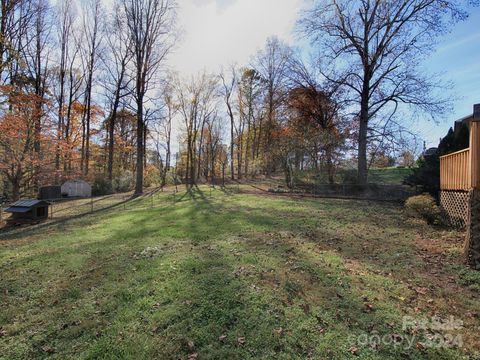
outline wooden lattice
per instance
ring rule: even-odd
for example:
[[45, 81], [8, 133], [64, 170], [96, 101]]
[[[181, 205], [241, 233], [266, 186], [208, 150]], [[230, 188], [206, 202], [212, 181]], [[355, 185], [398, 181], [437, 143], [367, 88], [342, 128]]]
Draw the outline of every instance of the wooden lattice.
[[464, 228], [468, 222], [469, 218], [470, 204], [470, 192], [462, 191], [441, 191], [440, 196], [440, 203], [445, 213], [447, 220], [452, 226], [460, 228]]

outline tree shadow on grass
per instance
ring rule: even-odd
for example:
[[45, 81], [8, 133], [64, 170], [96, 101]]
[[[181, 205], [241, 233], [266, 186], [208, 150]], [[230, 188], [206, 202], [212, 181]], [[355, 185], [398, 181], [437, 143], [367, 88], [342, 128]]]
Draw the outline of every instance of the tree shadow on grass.
[[[59, 286], [53, 288], [47, 279], [41, 279], [50, 288], [45, 297], [23, 306], [36, 306], [42, 303], [50, 304], [49, 331], [38, 345], [65, 338], [64, 351], [72, 339], [81, 339], [84, 351], [115, 351], [130, 346], [130, 352], [139, 354], [141, 350], [158, 357], [173, 358], [198, 351], [201, 356], [216, 358], [251, 358], [279, 356], [305, 358], [311, 353], [323, 356], [349, 357], [347, 335], [368, 333], [372, 328], [386, 334], [393, 331], [385, 325], [400, 318], [395, 301], [370, 311], [362, 297], [365, 290], [354, 283], [342, 264], [342, 260], [353, 259], [374, 269], [384, 270], [383, 265], [368, 254], [375, 249], [367, 248], [362, 255], [360, 246], [350, 249], [353, 239], [339, 249], [344, 238], [331, 242], [339, 229], [354, 222], [353, 228], [369, 225], [369, 214], [355, 218], [332, 215], [337, 224], [333, 227], [312, 222], [312, 207], [321, 210], [337, 207], [333, 202], [309, 204], [303, 209], [294, 211], [289, 207], [299, 205], [285, 200], [279, 208], [260, 203], [255, 206], [228, 204], [206, 198], [202, 190], [190, 203], [184, 201], [185, 207], [167, 206], [163, 208], [136, 212], [133, 220], [127, 223], [116, 224], [107, 238], [76, 247], [73, 251], [91, 254], [72, 280], [67, 273], [60, 275]], [[55, 299], [65, 299], [69, 305], [86, 307], [86, 315], [101, 319], [99, 323], [86, 321], [82, 332], [67, 331], [64, 336], [61, 323], [65, 317], [64, 303], [54, 304]], [[165, 257], [137, 260], [132, 257], [145, 247], [166, 244]], [[12, 270], [43, 260], [44, 254], [36, 254], [11, 264]], [[256, 267], [247, 275], [238, 270], [250, 264], [248, 259], [261, 257], [266, 263], [250, 263]], [[398, 354], [388, 348], [372, 354], [395, 358]], [[336, 211], [362, 211], [357, 204], [342, 203], [345, 208]], [[305, 245], [320, 246], [326, 255], [306, 251]], [[97, 296], [103, 296], [98, 310], [87, 305]], [[38, 278], [33, 276], [19, 281], [27, 287]], [[100, 349], [95, 346], [102, 338], [110, 346]], [[228, 237], [235, 234], [243, 235], [232, 244]], [[174, 268], [164, 273], [164, 260]], [[326, 340], [330, 335], [339, 337], [336, 343]], [[429, 358], [415, 349], [415, 357]], [[310, 236], [304, 231], [312, 228], [317, 231]], [[307, 224], [298, 223], [298, 217], [304, 217]], [[224, 342], [218, 340], [221, 335], [228, 336]], [[292, 237], [281, 235], [282, 231], [291, 233]], [[245, 346], [237, 341], [245, 336]], [[39, 324], [32, 324], [30, 330], [36, 330]], [[384, 221], [375, 226], [390, 225]], [[188, 341], [195, 343], [189, 350]], [[98, 332], [100, 340], [93, 336]], [[392, 219], [392, 226], [398, 222]]]

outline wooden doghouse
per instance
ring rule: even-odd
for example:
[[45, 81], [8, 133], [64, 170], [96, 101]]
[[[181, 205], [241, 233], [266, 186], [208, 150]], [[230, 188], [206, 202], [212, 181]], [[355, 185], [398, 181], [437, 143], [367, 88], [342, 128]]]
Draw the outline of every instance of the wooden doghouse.
[[11, 213], [12, 215], [8, 222], [12, 224], [23, 224], [34, 223], [39, 222], [48, 218], [49, 210], [49, 203], [45, 201], [41, 200], [28, 199], [24, 199], [16, 202], [4, 211]]

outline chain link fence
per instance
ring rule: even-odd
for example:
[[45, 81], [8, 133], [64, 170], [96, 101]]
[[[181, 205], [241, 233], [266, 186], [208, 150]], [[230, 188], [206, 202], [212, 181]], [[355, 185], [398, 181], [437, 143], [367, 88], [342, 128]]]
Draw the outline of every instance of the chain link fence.
[[[65, 220], [116, 208], [121, 211], [129, 211], [153, 208], [163, 206], [167, 203], [173, 204], [182, 199], [183, 193], [174, 187], [162, 189], [158, 188], [148, 190], [141, 196], [135, 197], [132, 192], [126, 193], [115, 194], [97, 197], [76, 199], [58, 199], [47, 201], [50, 203], [49, 208], [49, 216], [46, 222], [52, 222], [61, 220]], [[8, 228], [12, 226], [9, 223], [10, 214], [4, 211], [11, 205], [5, 203], [0, 205], [0, 228]]]

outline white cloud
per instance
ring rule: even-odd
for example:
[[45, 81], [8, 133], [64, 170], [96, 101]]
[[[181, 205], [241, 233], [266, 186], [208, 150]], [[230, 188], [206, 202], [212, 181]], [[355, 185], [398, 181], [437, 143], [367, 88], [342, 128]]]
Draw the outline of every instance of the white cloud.
[[292, 31], [304, 0], [179, 0], [179, 24], [183, 30], [183, 38], [176, 50], [170, 57], [169, 63], [172, 68], [182, 73], [191, 74], [205, 69], [209, 71], [217, 71], [219, 67], [233, 62], [245, 65], [256, 51], [264, 46], [266, 39], [270, 36], [275, 35], [288, 42], [292, 41]]
[[470, 35], [451, 40], [438, 48], [437, 53], [445, 52], [447, 51], [451, 51], [456, 48], [461, 47], [472, 44], [475, 45], [480, 39], [480, 33], [475, 33]]

